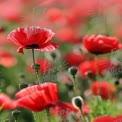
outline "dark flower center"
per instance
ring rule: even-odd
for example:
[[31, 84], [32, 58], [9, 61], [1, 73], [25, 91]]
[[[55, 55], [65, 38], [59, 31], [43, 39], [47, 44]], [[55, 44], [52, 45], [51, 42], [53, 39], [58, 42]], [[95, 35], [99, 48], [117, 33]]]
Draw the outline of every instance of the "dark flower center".
[[35, 44], [31, 44], [33, 45], [26, 45], [26, 49], [32, 49], [39, 48], [39, 45]]
[[90, 52], [93, 54], [99, 55], [100, 54], [105, 54], [102, 52]]

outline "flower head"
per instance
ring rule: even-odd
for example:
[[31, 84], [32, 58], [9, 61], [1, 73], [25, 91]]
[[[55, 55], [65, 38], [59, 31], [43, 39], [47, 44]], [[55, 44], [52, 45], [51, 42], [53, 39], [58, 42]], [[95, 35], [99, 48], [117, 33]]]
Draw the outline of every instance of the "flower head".
[[23, 53], [23, 48], [30, 49], [36, 49], [42, 51], [51, 51], [58, 47], [58, 44], [55, 43], [51, 41], [51, 40], [54, 35], [54, 34], [51, 30], [44, 28], [42, 28], [38, 26], [29, 26], [31, 27], [18, 28], [14, 30], [8, 35], [8, 39], [14, 43], [18, 46], [19, 46], [18, 52], [21, 53]]
[[57, 87], [55, 83], [48, 83], [50, 82], [39, 85], [30, 86], [26, 88], [25, 88], [20, 91], [16, 93], [16, 97], [18, 98], [17, 102], [17, 106], [20, 107], [26, 108], [32, 111], [36, 112], [41, 111], [51, 106], [53, 103], [54, 102], [58, 100]]
[[96, 54], [104, 54], [109, 53], [113, 51], [115, 51], [122, 48], [122, 44], [120, 44], [117, 40], [117, 38], [112, 36], [110, 37], [108, 37], [103, 35], [99, 35], [95, 36], [97, 35], [92, 35], [90, 36], [86, 35], [83, 39], [83, 45], [85, 49], [91, 53]]

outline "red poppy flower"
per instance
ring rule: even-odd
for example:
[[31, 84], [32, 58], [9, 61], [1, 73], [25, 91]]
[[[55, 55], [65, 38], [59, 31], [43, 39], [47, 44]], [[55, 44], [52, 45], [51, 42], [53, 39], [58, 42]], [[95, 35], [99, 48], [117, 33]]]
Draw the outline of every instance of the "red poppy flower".
[[[36, 59], [36, 63], [40, 65], [40, 69], [39, 72], [40, 74], [44, 74], [44, 73], [48, 72], [51, 67], [51, 63], [47, 60], [43, 59]], [[32, 62], [31, 64], [27, 66], [28, 71], [31, 71], [29, 72], [34, 73], [34, 71], [31, 66], [32, 66]]]
[[36, 49], [42, 51], [51, 51], [58, 47], [58, 44], [55, 43], [51, 41], [51, 40], [54, 35], [54, 34], [51, 30], [44, 28], [42, 28], [38, 26], [29, 26], [31, 27], [19, 28], [18, 28], [14, 30], [8, 35], [8, 39], [10, 40], [18, 46], [19, 46], [18, 52], [21, 53], [23, 53], [23, 48], [29, 49], [33, 49], [31, 48]]
[[6, 94], [2, 93], [0, 95], [0, 106], [2, 109], [3, 110], [14, 109], [16, 106], [16, 102], [15, 101], [10, 99]]
[[95, 81], [93, 82], [92, 83], [92, 91], [93, 95], [99, 95], [104, 99], [113, 98], [114, 96], [115, 89], [113, 85], [110, 85], [108, 82], [102, 81], [103, 82]]
[[99, 116], [101, 117], [97, 117], [93, 122], [114, 122], [114, 118], [110, 116]]
[[122, 48], [122, 45], [118, 42], [116, 37], [111, 37], [113, 36], [109, 37], [102, 35], [97, 35], [99, 36], [94, 35], [90, 36], [86, 35], [83, 39], [83, 45], [85, 49], [94, 54], [102, 54], [109, 53], [113, 51], [115, 51], [121, 48]]
[[[96, 66], [98, 68], [98, 73], [100, 74], [104, 74], [105, 71], [111, 71], [112, 69], [116, 69], [117, 67], [117, 65], [113, 64], [109, 59], [105, 58], [99, 58], [97, 61], [97, 63], [96, 62], [96, 60], [86, 61], [82, 62], [78, 67], [78, 74], [83, 78], [87, 78], [87, 77], [86, 73], [89, 72], [91, 72], [93, 75], [94, 77], [96, 75]], [[95, 65], [97, 64], [97, 65], [97, 66]]]
[[45, 83], [43, 84], [31, 86], [28, 87], [23, 89], [17, 93], [16, 92], [16, 97], [18, 98], [17, 102], [17, 106], [20, 107], [26, 108], [32, 111], [36, 112], [41, 111], [51, 106], [52, 103], [58, 100], [57, 87], [55, 83]]
[[72, 52], [65, 54], [64, 59], [66, 63], [70, 66], [78, 66], [79, 64], [85, 60], [85, 56], [81, 53]]
[[0, 64], [3, 65], [3, 66], [8, 68], [14, 66], [16, 63], [16, 58], [6, 50], [0, 50]]

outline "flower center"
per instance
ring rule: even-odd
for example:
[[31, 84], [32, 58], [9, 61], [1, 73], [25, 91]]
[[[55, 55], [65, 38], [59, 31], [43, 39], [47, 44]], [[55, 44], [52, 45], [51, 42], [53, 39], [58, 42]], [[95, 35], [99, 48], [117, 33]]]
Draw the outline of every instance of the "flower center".
[[33, 45], [26, 45], [26, 49], [30, 49], [39, 48], [39, 45], [35, 44], [31, 44]]

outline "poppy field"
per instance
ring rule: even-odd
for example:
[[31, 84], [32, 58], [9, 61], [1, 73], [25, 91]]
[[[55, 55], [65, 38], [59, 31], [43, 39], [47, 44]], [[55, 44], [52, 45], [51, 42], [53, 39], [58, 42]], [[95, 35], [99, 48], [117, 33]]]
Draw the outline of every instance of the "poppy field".
[[44, 0], [0, 0], [0, 122], [122, 122], [122, 0]]

